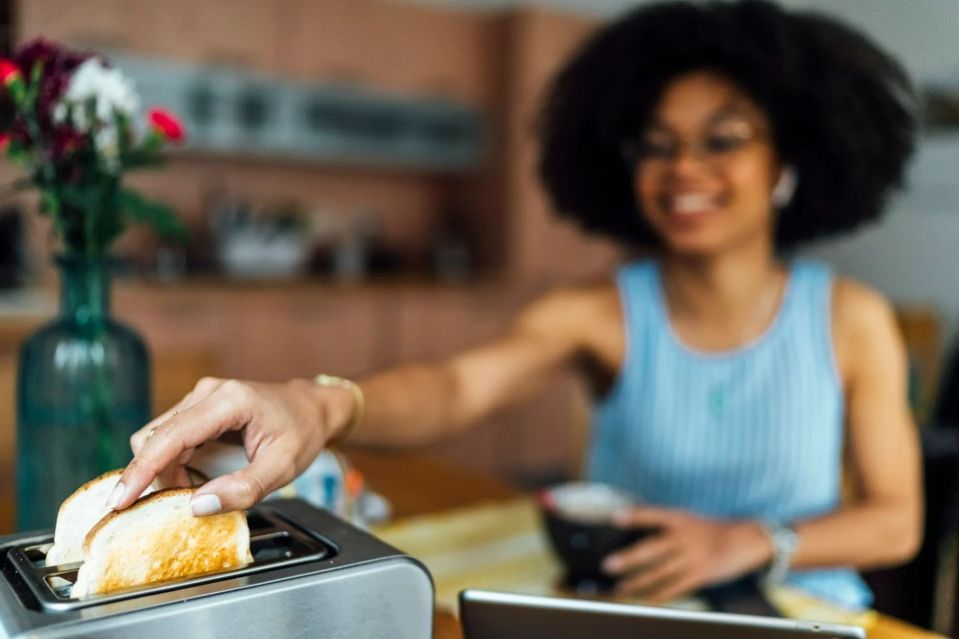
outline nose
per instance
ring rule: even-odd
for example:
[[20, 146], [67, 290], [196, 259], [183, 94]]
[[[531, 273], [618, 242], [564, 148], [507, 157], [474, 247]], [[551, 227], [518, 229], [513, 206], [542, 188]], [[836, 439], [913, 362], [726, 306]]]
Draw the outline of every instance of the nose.
[[709, 158], [697, 145], [691, 144], [686, 140], [676, 149], [676, 153], [671, 163], [671, 172], [677, 176], [682, 176], [694, 174], [710, 168]]

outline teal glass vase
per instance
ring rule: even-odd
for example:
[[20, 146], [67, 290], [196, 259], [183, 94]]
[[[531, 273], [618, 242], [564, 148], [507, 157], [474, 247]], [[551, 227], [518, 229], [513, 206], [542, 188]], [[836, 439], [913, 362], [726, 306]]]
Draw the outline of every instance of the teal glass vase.
[[17, 522], [19, 531], [53, 527], [60, 503], [85, 482], [109, 470], [124, 466], [132, 457], [128, 437], [147, 422], [150, 412], [150, 361], [145, 343], [133, 329], [114, 320], [110, 313], [110, 258], [61, 257], [56, 261], [61, 273], [61, 300], [59, 316], [27, 339], [21, 347], [18, 372], [17, 439]]

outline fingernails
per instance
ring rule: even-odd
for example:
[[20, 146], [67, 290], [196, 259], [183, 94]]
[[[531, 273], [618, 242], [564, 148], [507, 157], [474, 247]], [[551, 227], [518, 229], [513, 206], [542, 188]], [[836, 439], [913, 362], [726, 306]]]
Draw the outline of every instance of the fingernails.
[[618, 557], [612, 556], [605, 559], [602, 563], [602, 569], [605, 573], [612, 574], [617, 573], [622, 566], [622, 561]]
[[192, 513], [196, 516], [202, 516], [216, 514], [222, 511], [221, 499], [215, 494], [196, 495], [191, 502]]
[[125, 494], [126, 488], [123, 482], [118, 482], [112, 491], [107, 501], [107, 507], [112, 510], [115, 510], [117, 505]]

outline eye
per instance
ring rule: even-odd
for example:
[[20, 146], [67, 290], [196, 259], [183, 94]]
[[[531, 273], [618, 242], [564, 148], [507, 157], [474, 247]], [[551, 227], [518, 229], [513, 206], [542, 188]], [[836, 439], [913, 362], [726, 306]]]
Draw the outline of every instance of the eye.
[[709, 153], [716, 154], [720, 154], [729, 153], [740, 149], [748, 143], [748, 139], [738, 134], [718, 132], [710, 135], [706, 138], [704, 146]]
[[640, 141], [638, 150], [640, 158], [648, 160], [653, 159], [669, 159], [675, 157], [677, 153], [677, 143], [670, 138], [664, 136], [652, 135], [648, 135], [643, 137]]

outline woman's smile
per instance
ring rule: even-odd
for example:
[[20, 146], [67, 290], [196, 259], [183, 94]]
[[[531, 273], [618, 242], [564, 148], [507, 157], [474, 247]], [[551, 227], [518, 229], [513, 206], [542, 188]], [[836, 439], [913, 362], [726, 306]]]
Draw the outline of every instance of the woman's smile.
[[721, 193], [698, 191], [685, 191], [681, 192], [665, 192], [658, 199], [658, 207], [667, 217], [686, 218], [692, 218], [702, 216], [707, 214], [720, 212], [728, 203], [729, 198]]

